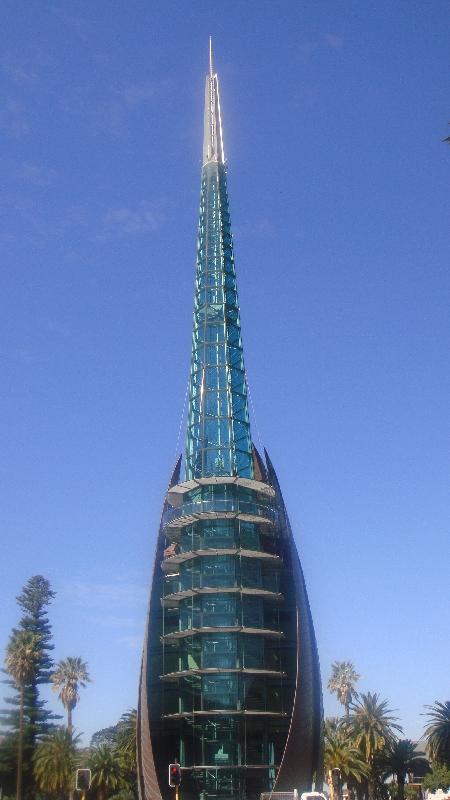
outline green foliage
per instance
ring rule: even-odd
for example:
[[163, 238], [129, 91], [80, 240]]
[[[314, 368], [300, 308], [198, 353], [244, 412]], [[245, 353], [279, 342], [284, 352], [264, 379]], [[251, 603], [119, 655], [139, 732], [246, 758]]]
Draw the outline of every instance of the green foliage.
[[49, 683], [53, 663], [49, 653], [53, 649], [51, 628], [47, 614], [47, 607], [56, 594], [51, 590], [49, 581], [40, 574], [29, 579], [21, 593], [16, 599], [23, 613], [20, 623], [20, 629], [40, 636], [40, 649], [37, 667], [36, 683]]
[[111, 771], [111, 765], [114, 760], [116, 767], [115, 777], [118, 782], [117, 786], [108, 786], [97, 778], [93, 784], [97, 789], [98, 798], [109, 796], [112, 791], [115, 800], [136, 800], [137, 793], [136, 741], [137, 709], [130, 709], [122, 715], [118, 723], [95, 733], [91, 740], [89, 763], [95, 763], [96, 769], [103, 763], [103, 769]]
[[397, 782], [393, 781], [385, 785], [386, 786], [387, 790], [390, 800], [397, 800], [398, 792], [398, 787]]
[[425, 706], [430, 710], [426, 713], [429, 718], [429, 722], [424, 732], [425, 737], [427, 740], [427, 753], [431, 761], [444, 764], [450, 767], [450, 701], [443, 702], [435, 701], [434, 705]]
[[358, 783], [363, 779], [367, 777], [369, 770], [361, 752], [350, 737], [345, 723], [334, 718], [331, 718], [325, 721], [324, 728], [324, 767], [326, 776], [335, 767], [340, 769], [343, 782], [347, 782], [352, 781]]
[[87, 668], [87, 664], [79, 657], [69, 657], [62, 660], [56, 665], [56, 669], [52, 676], [53, 690], [59, 692], [58, 696], [68, 713], [68, 728], [72, 728], [72, 712], [80, 699], [79, 692], [80, 687], [85, 687], [90, 680]]
[[416, 750], [416, 746], [410, 739], [390, 740], [385, 749], [380, 752], [376, 758], [377, 765], [381, 773], [382, 780], [393, 774], [396, 779], [398, 800], [403, 800], [405, 793], [405, 781], [408, 774], [415, 772], [416, 768], [421, 767], [425, 764], [425, 770], [429, 764], [424, 759], [424, 754]]
[[391, 740], [379, 759], [380, 766], [383, 770], [387, 778], [390, 775], [394, 775], [398, 781], [404, 780], [409, 773], [414, 773], [415, 767], [423, 764], [424, 758], [424, 754], [416, 749], [416, 745], [409, 739]]
[[22, 800], [23, 792], [23, 778], [24, 732], [24, 713], [25, 687], [33, 681], [36, 675], [40, 644], [40, 637], [28, 630], [13, 630], [6, 649], [5, 662], [5, 668], [19, 691], [19, 710], [17, 734], [17, 777], [16, 790], [17, 800]]
[[43, 792], [54, 793], [66, 793], [75, 787], [75, 772], [77, 764], [77, 754], [76, 747], [79, 737], [75, 737], [66, 728], [60, 728], [47, 735], [38, 745], [34, 757], [34, 772], [37, 785]]
[[351, 661], [337, 661], [332, 664], [331, 675], [328, 682], [328, 690], [332, 693], [336, 695], [340, 703], [344, 706], [347, 715], [348, 717], [350, 703], [357, 695], [355, 686], [360, 676], [355, 670]]
[[402, 731], [401, 726], [397, 724], [397, 717], [392, 715], [392, 710], [388, 708], [387, 700], [380, 701], [377, 693], [372, 694], [368, 692], [367, 694], [362, 694], [352, 705], [347, 725], [349, 734], [353, 739], [356, 746], [361, 749], [368, 764], [372, 765], [376, 754], [395, 741], [395, 731]]
[[428, 790], [435, 791], [438, 789], [446, 790], [450, 788], [450, 768], [444, 764], [433, 764], [432, 770], [423, 778], [423, 787]]
[[123, 788], [127, 788], [123, 768], [116, 752], [115, 748], [103, 745], [92, 748], [89, 755], [88, 764], [92, 774], [92, 786], [97, 788], [97, 793], [99, 800], [105, 797], [112, 792]]
[[137, 766], [136, 763], [136, 745], [137, 715], [136, 709], [131, 709], [122, 715], [117, 726], [116, 745], [117, 752], [121, 760], [124, 770], [129, 773], [136, 773]]
[[416, 786], [414, 786], [407, 784], [404, 789], [404, 794], [407, 800], [422, 800], [421, 790]]
[[32, 758], [38, 739], [52, 728], [53, 721], [60, 718], [46, 708], [46, 702], [39, 697], [39, 686], [49, 682], [49, 677], [52, 666], [51, 651], [53, 649], [51, 629], [47, 614], [47, 607], [55, 595], [46, 579], [40, 574], [29, 579], [17, 598], [18, 604], [22, 614], [18, 628], [13, 630], [12, 636], [21, 632], [35, 637], [39, 640], [33, 673], [23, 688], [23, 697], [21, 701], [15, 680], [5, 681], [15, 693], [4, 699], [8, 707], [0, 710], [0, 719], [5, 733], [6, 747], [0, 746], [0, 780], [4, 787], [10, 786], [15, 779], [14, 774], [16, 768], [17, 752], [13, 757], [9, 743], [12, 737], [17, 739], [21, 704], [23, 713], [24, 790], [25, 796], [33, 792]]
[[90, 747], [97, 747], [103, 745], [113, 746], [116, 740], [117, 732], [118, 725], [116, 724], [97, 731], [92, 735], [90, 743]]
[[6, 649], [5, 662], [5, 668], [7, 672], [11, 677], [14, 683], [19, 690], [23, 690], [27, 683], [31, 683], [35, 677], [38, 667], [38, 663], [40, 651], [40, 637], [30, 631], [22, 630], [13, 630]]
[[9, 733], [0, 740], [0, 785], [3, 789], [3, 799], [5, 794], [14, 794], [16, 787], [17, 757], [18, 743], [18, 737], [17, 733]]

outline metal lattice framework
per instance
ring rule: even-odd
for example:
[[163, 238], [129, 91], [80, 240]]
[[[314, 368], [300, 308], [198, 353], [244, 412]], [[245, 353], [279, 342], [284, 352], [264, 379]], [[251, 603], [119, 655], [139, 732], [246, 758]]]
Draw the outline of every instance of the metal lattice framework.
[[213, 71], [211, 57], [209, 74], [206, 80], [203, 159], [198, 239], [189, 404], [186, 450], [186, 479], [216, 475], [232, 475], [252, 477], [252, 453], [247, 394], [228, 196], [219, 98], [218, 77]]

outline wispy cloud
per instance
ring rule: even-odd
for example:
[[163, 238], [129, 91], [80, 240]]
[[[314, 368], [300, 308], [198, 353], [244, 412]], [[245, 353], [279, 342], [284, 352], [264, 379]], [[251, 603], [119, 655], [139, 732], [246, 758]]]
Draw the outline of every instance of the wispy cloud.
[[103, 217], [102, 222], [104, 227], [104, 231], [100, 238], [109, 238], [114, 235], [122, 237], [132, 235], [130, 236], [145, 234], [153, 232], [159, 229], [163, 223], [165, 217], [161, 210], [144, 201], [138, 208], [129, 208], [125, 207], [110, 209]]
[[77, 605], [90, 611], [90, 624], [114, 629], [117, 643], [135, 651], [142, 649], [143, 639], [142, 625], [148, 600], [148, 587], [127, 580], [118, 580], [113, 582], [75, 581], [65, 586], [59, 593], [70, 598], [71, 605]]
[[39, 187], [46, 187], [52, 184], [56, 176], [56, 171], [51, 168], [47, 168], [35, 163], [28, 162], [24, 162], [17, 168], [17, 177], [24, 182]]
[[124, 138], [128, 136], [130, 131], [130, 115], [142, 106], [152, 102], [171, 92], [172, 83], [167, 79], [160, 80], [150, 80], [134, 83], [118, 85], [113, 85], [105, 89], [101, 97], [87, 85], [72, 87], [69, 92], [65, 91], [60, 97], [60, 102], [63, 112], [81, 118], [84, 123], [91, 127], [94, 133], [101, 134], [106, 133], [116, 138]]
[[137, 651], [141, 651], [143, 644], [143, 637], [142, 632], [141, 634], [131, 635], [121, 637], [117, 640], [118, 644], [126, 645], [130, 650]]
[[3, 62], [2, 64], [4, 71], [13, 82], [20, 84], [28, 84], [37, 82], [38, 78], [37, 72], [32, 68], [19, 63], [10, 62], [8, 63]]
[[0, 129], [8, 138], [20, 139], [26, 136], [30, 133], [30, 129], [25, 106], [20, 101], [14, 100], [7, 100], [0, 110]]
[[71, 601], [81, 606], [99, 610], [130, 609], [144, 607], [147, 600], [147, 588], [135, 583], [118, 580], [114, 582], [106, 583], [75, 581], [66, 586], [61, 592], [71, 597]]
[[103, 614], [100, 616], [92, 617], [91, 621], [95, 624], [103, 625], [114, 628], [124, 629], [135, 628], [137, 623], [137, 619], [132, 617], [126, 617], [116, 614]]
[[308, 60], [312, 53], [316, 50], [318, 46], [317, 42], [311, 41], [300, 41], [297, 45], [297, 50], [299, 54], [304, 60]]
[[159, 81], [145, 81], [138, 83], [134, 83], [115, 90], [117, 94], [128, 108], [133, 109], [141, 105], [152, 101], [166, 92], [171, 86], [171, 82], [167, 80]]
[[67, 28], [71, 30], [81, 41], [85, 43], [88, 41], [92, 26], [88, 20], [82, 16], [70, 13], [64, 8], [55, 5], [51, 10]]
[[343, 38], [337, 35], [333, 34], [325, 34], [325, 40], [329, 47], [338, 50], [342, 49], [344, 42]]
[[243, 225], [234, 228], [234, 233], [236, 238], [247, 236], [265, 239], [270, 238], [274, 235], [275, 229], [273, 223], [269, 218], [261, 217], [261, 218], [250, 221]]

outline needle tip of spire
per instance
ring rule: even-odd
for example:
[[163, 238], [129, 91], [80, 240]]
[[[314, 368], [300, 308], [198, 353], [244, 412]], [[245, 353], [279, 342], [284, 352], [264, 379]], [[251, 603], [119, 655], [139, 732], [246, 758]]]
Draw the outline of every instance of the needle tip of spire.
[[212, 37], [210, 34], [209, 41], [209, 62], [210, 76], [214, 75], [213, 74], [213, 63], [212, 42]]

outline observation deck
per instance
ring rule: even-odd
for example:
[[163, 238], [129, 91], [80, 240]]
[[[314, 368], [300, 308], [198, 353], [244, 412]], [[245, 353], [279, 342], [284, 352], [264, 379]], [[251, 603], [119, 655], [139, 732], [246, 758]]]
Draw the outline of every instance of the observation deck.
[[162, 681], [176, 681], [181, 678], [194, 676], [222, 674], [229, 674], [227, 673], [267, 677], [276, 677], [281, 678], [287, 676], [286, 672], [261, 668], [250, 668], [240, 667], [236, 668], [216, 667], [208, 668], [197, 668], [168, 673], [163, 674], [159, 676]]
[[264, 524], [271, 527], [276, 525], [277, 517], [276, 512], [270, 505], [236, 498], [220, 499], [204, 500], [197, 502], [184, 503], [178, 507], [167, 507], [163, 515], [163, 525], [165, 534], [169, 539], [172, 531], [176, 531], [193, 523], [200, 520], [215, 519], [237, 518], [245, 521]]
[[200, 477], [176, 484], [169, 488], [166, 498], [168, 503], [172, 505], [179, 505], [182, 500], [179, 496], [203, 486], [228, 485], [234, 485], [249, 489], [272, 498], [276, 495], [272, 486], [263, 482], [249, 478], [234, 476], [213, 476], [211, 477]]
[[161, 715], [163, 719], [180, 719], [194, 717], [225, 716], [237, 716], [246, 717], [250, 716], [257, 717], [268, 717], [285, 718], [289, 716], [286, 712], [281, 712], [260, 710], [238, 709], [227, 709], [195, 710]]
[[203, 634], [214, 633], [238, 633], [277, 638], [285, 638], [284, 632], [275, 629], [248, 627], [240, 625], [232, 625], [230, 626], [208, 626], [194, 627], [182, 630], [177, 630], [161, 636], [161, 641], [168, 643], [175, 641], [179, 639]]
[[172, 607], [176, 604], [185, 599], [200, 595], [215, 594], [235, 594], [255, 596], [272, 600], [280, 601], [284, 598], [281, 593], [268, 590], [263, 588], [234, 586], [230, 587], [216, 586], [218, 587], [202, 587], [185, 589], [164, 596], [161, 600], [162, 607]]
[[239, 548], [215, 548], [201, 549], [177, 553], [164, 559], [161, 563], [161, 568], [164, 573], [168, 573], [177, 572], [176, 567], [185, 562], [196, 558], [227, 555], [239, 556], [244, 558], [253, 558], [272, 563], [282, 565], [282, 558], [278, 555], [264, 551]]

